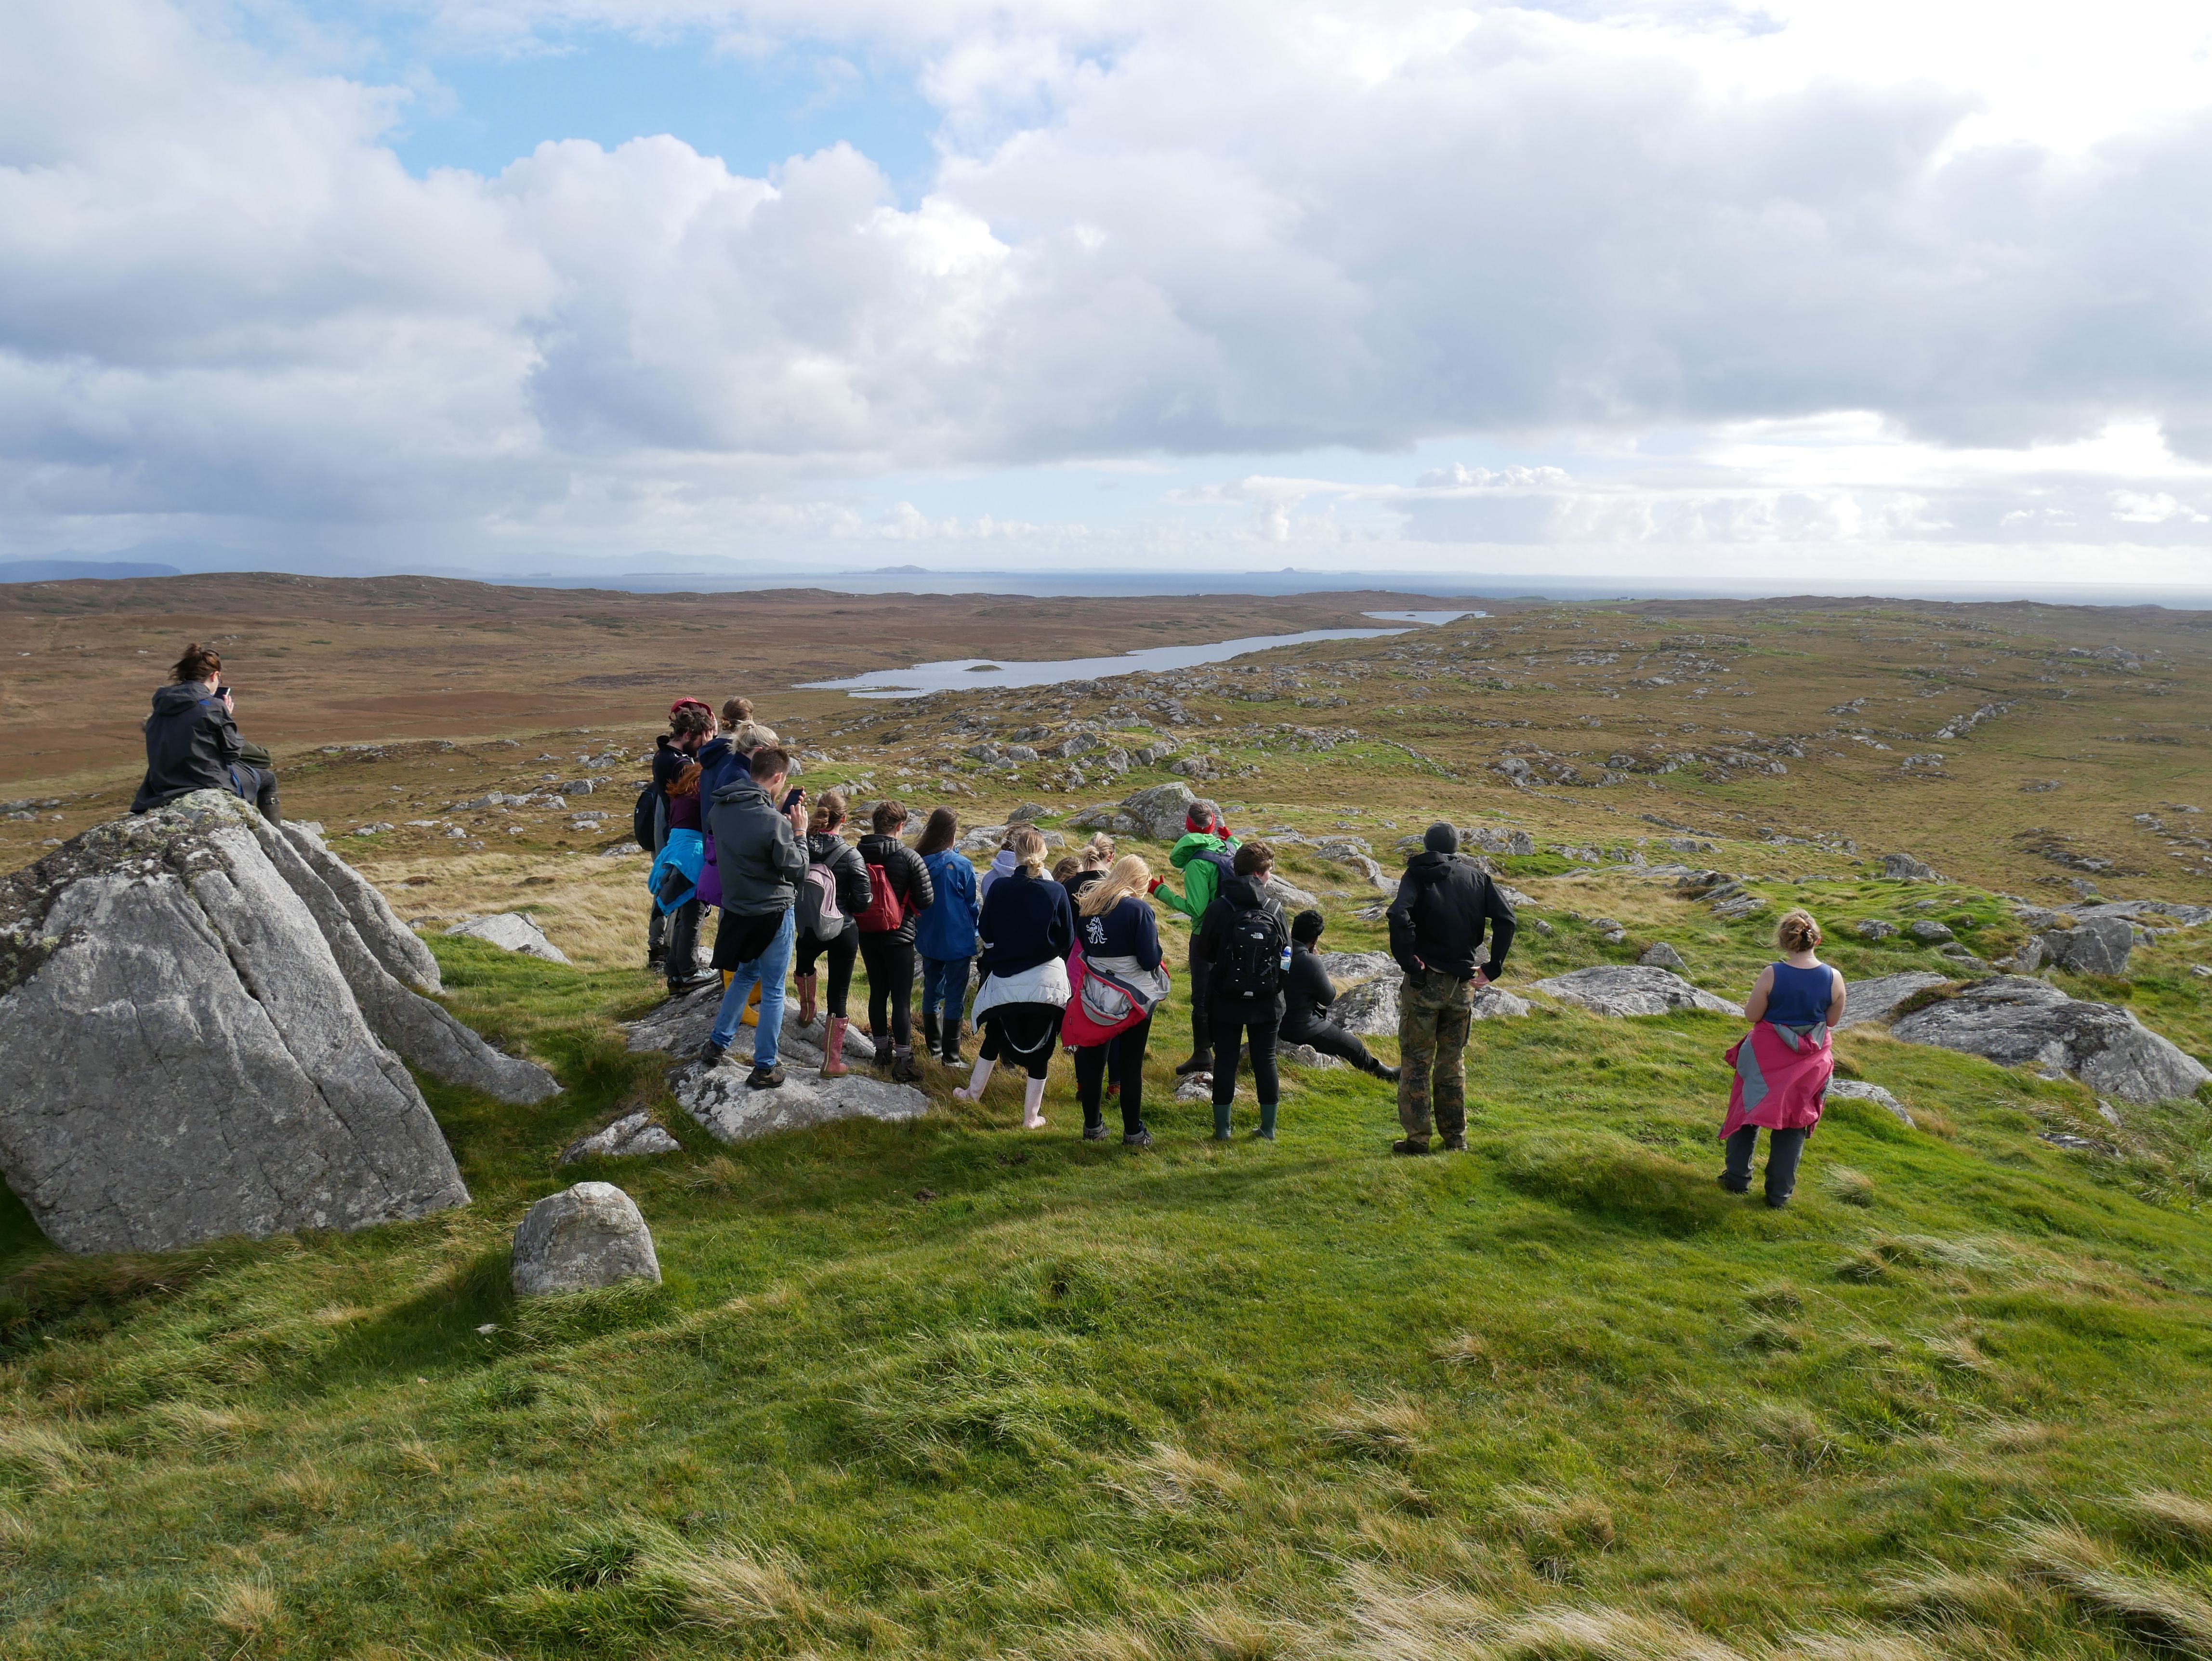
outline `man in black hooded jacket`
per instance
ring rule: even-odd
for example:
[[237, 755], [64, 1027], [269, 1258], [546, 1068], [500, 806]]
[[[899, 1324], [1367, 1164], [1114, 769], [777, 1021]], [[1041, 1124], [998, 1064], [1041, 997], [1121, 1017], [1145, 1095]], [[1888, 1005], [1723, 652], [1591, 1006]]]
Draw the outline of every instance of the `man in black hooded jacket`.
[[[1512, 908], [1477, 862], [1457, 853], [1458, 834], [1451, 824], [1439, 822], [1425, 833], [1423, 851], [1412, 857], [1388, 914], [1391, 953], [1406, 974], [1401, 992], [1399, 1109], [1404, 1137], [1392, 1145], [1395, 1153], [1417, 1156], [1429, 1153], [1432, 1116], [1448, 1149], [1465, 1148], [1464, 1050], [1470, 1030], [1474, 995], [1500, 975], [1517, 925]], [[1486, 959], [1478, 962], [1487, 925], [1490, 939]]]

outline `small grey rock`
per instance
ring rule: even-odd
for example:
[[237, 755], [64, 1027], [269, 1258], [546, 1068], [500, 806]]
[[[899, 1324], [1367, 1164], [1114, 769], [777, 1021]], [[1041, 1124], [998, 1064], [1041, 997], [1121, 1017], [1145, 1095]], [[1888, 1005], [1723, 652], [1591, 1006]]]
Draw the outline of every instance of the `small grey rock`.
[[592, 1157], [610, 1158], [640, 1157], [680, 1151], [680, 1145], [665, 1129], [652, 1123], [648, 1113], [641, 1110], [620, 1118], [602, 1129], [573, 1142], [562, 1154], [557, 1163], [563, 1166]]
[[570, 962], [563, 953], [549, 941], [533, 920], [520, 913], [508, 912], [469, 920], [445, 930], [447, 936], [478, 939], [508, 951], [564, 965]]
[[1914, 1122], [1909, 1110], [1892, 1093], [1881, 1086], [1863, 1081], [1838, 1079], [1831, 1079], [1826, 1095], [1831, 1098], [1869, 1100], [1883, 1109], [1908, 1128], [1914, 1128]]
[[1322, 1053], [1305, 1043], [1291, 1043], [1281, 1046], [1279, 1051], [1279, 1058], [1289, 1064], [1313, 1070], [1345, 1069], [1347, 1064], [1337, 1057]]
[[510, 1277], [517, 1297], [537, 1297], [639, 1281], [659, 1284], [662, 1276], [650, 1232], [632, 1198], [609, 1183], [585, 1182], [539, 1201], [530, 1209], [515, 1232]]
[[1953, 941], [1956, 939], [1954, 933], [1947, 925], [1931, 919], [1920, 919], [1910, 924], [1907, 932], [1915, 939], [1925, 944], [1941, 944]]
[[1902, 854], [1893, 853], [1882, 857], [1882, 875], [1886, 879], [1917, 882], [1937, 882], [1944, 879], [1932, 867], [1914, 857]]
[[1858, 921], [1854, 926], [1855, 932], [1864, 940], [1878, 940], [1893, 937], [1899, 931], [1895, 923], [1883, 920], [1869, 918]]
[[1680, 973], [1686, 969], [1686, 963], [1677, 950], [1670, 944], [1662, 941], [1654, 943], [1643, 952], [1638, 960], [1641, 965], [1664, 969]]

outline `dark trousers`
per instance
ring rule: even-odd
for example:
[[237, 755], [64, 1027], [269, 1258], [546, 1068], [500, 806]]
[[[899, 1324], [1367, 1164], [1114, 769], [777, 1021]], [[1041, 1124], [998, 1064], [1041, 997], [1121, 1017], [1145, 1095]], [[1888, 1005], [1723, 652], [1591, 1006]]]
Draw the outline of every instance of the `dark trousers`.
[[896, 1046], [910, 1049], [912, 1041], [911, 1007], [915, 970], [915, 952], [912, 941], [901, 940], [896, 933], [868, 934], [860, 934], [860, 951], [869, 977], [869, 1021], [871, 1035], [880, 1043], [888, 1031]]
[[647, 932], [648, 966], [656, 965], [663, 961], [666, 954], [666, 938], [669, 919], [655, 903], [650, 910]]
[[921, 958], [922, 975], [921, 1011], [926, 1020], [941, 1009], [945, 1024], [945, 1032], [957, 1040], [964, 1013], [972, 958], [942, 959]]
[[242, 763], [232, 764], [235, 780], [240, 787], [240, 793], [253, 801], [258, 812], [272, 824], [282, 824], [277, 775], [272, 770]]
[[1031, 1078], [1046, 1079], [1057, 1041], [1063, 1012], [1056, 1007], [1036, 1002], [999, 1005], [981, 1018], [983, 1038], [978, 1053], [982, 1060], [1024, 1068]]
[[[1809, 1128], [1770, 1129], [1768, 1153], [1765, 1173], [1765, 1196], [1770, 1203], [1778, 1204], [1787, 1201], [1793, 1194], [1798, 1166], [1810, 1132]], [[1753, 1159], [1759, 1127], [1747, 1124], [1727, 1139], [1724, 1184], [1736, 1193], [1748, 1192]]]
[[1149, 1016], [1106, 1043], [1073, 1050], [1078, 1094], [1086, 1128], [1103, 1123], [1103, 1086], [1109, 1064], [1119, 1086], [1124, 1136], [1135, 1136], [1145, 1129], [1141, 1114], [1142, 1064], [1149, 1038], [1151, 1021]]
[[1280, 1017], [1270, 1001], [1250, 1004], [1224, 1000], [1214, 1002], [1209, 1011], [1215, 1062], [1212, 1071], [1212, 1103], [1219, 1108], [1233, 1102], [1240, 1049], [1248, 1036], [1256, 1098], [1260, 1104], [1273, 1104], [1280, 1099], [1276, 1055]]
[[1358, 1037], [1332, 1023], [1320, 1023], [1296, 1031], [1283, 1031], [1280, 1035], [1281, 1043], [1305, 1044], [1322, 1054], [1336, 1057], [1365, 1071], [1374, 1072], [1377, 1063]]
[[848, 928], [842, 934], [824, 944], [810, 936], [803, 937], [795, 953], [794, 973], [802, 977], [815, 973], [817, 958], [826, 955], [829, 962], [829, 983], [823, 1007], [832, 1018], [843, 1019], [847, 1017], [849, 988], [861, 937], [855, 928]]
[[1213, 967], [1212, 962], [1198, 957], [1194, 940], [1188, 961], [1191, 990], [1191, 1015], [1194, 1056], [1210, 1064], [1213, 1054], [1212, 1022], [1209, 1007]]
[[698, 971], [697, 946], [701, 911], [701, 904], [695, 897], [668, 915], [666, 934], [666, 973], [672, 980], [688, 977]]

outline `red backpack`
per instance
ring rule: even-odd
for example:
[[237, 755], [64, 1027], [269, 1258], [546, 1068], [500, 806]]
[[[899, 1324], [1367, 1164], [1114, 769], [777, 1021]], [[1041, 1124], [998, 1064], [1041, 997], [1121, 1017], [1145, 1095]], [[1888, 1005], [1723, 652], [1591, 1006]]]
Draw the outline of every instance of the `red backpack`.
[[905, 920], [905, 910], [899, 897], [892, 885], [889, 871], [883, 864], [870, 862], [866, 865], [872, 891], [870, 904], [857, 916], [859, 930], [864, 934], [886, 934], [901, 929]]

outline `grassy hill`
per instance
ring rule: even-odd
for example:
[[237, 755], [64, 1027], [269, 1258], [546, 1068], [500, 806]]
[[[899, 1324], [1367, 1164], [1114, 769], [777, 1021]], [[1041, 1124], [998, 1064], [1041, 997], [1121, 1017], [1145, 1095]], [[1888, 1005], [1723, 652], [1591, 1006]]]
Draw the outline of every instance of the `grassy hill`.
[[[530, 905], [581, 964], [571, 970], [435, 938], [456, 1012], [557, 1068], [568, 1091], [535, 1110], [428, 1086], [476, 1202], [421, 1224], [130, 1258], [62, 1258], [0, 1195], [0, 1654], [28, 1658], [894, 1656], [1853, 1658], [2212, 1652], [2212, 1229], [2198, 1209], [2211, 1162], [2203, 1103], [2105, 1116], [2087, 1091], [1855, 1029], [1838, 1040], [1843, 1067], [1904, 1099], [1916, 1128], [1855, 1101], [1831, 1106], [1786, 1212], [1725, 1196], [1713, 1181], [1733, 1021], [1708, 1014], [1610, 1022], [1557, 1007], [1474, 1029], [1468, 1154], [1393, 1160], [1391, 1093], [1348, 1073], [1290, 1073], [1279, 1142], [1210, 1143], [1207, 1109], [1167, 1099], [1188, 1037], [1180, 1004], [1158, 1023], [1147, 1090], [1154, 1153], [1085, 1143], [1063, 1062], [1042, 1135], [1020, 1133], [1014, 1084], [965, 1109], [933, 1068], [930, 1116], [718, 1147], [668, 1102], [661, 1056], [627, 1053], [616, 1022], [651, 1007], [656, 985], [635, 970], [639, 866], [597, 858], [552, 815], [525, 812], [515, 837], [379, 832], [356, 855], [410, 913]], [[2060, 793], [2020, 794], [2051, 769], [1993, 718], [1926, 782], [1851, 740], [1756, 777], [1723, 757], [1604, 785], [1505, 782], [1491, 710], [1589, 711], [1387, 655], [1449, 642], [1444, 634], [1297, 654], [1276, 710], [1193, 691], [1188, 726], [1340, 721], [1362, 734], [1328, 751], [1218, 745], [1240, 826], [1362, 824], [1378, 851], [1434, 814], [1532, 830], [1540, 852], [1504, 863], [1528, 907], [1516, 981], [1674, 943], [1700, 983], [1741, 996], [1782, 904], [1810, 902], [1851, 977], [1946, 962], [1923, 946], [1856, 941], [1852, 919], [1938, 916], [1988, 959], [2023, 938], [1997, 881], [2195, 897], [2188, 883], [2059, 865], [2018, 835], [2136, 836], [2130, 813], [2186, 791], [2198, 740], [2144, 750], [2166, 773], [2077, 760]], [[529, 1203], [582, 1176], [619, 1182], [653, 1226], [665, 1285], [517, 1305], [507, 1290], [507, 1241]], [[1060, 808], [1166, 776], [1056, 792], [953, 759], [959, 717], [1054, 719], [1053, 703], [987, 697], [846, 717], [814, 779], [872, 779], [923, 803], [951, 776], [974, 823], [1042, 788]], [[295, 811], [341, 817], [482, 787], [554, 737], [520, 748], [403, 746], [296, 771]], [[2199, 944], [2185, 932], [2137, 952], [2129, 979], [2068, 986], [2126, 1003], [2194, 1054], [2212, 1055]], [[1745, 874], [1767, 909], [1735, 922], [1621, 862], [1558, 849], [1695, 834], [1716, 846], [1678, 857]], [[657, 1108], [683, 1153], [554, 1171], [568, 1142], [632, 1106]], [[1285, 868], [1328, 901], [1332, 947], [1380, 942], [1349, 869], [1297, 850]], [[1890, 841], [1972, 880], [1901, 885], [1866, 874]], [[2157, 697], [2187, 738], [2200, 687], [2179, 648]], [[1802, 701], [1887, 693], [1863, 663]]]

